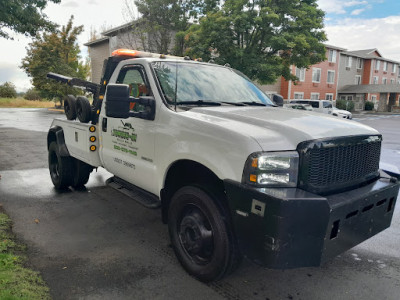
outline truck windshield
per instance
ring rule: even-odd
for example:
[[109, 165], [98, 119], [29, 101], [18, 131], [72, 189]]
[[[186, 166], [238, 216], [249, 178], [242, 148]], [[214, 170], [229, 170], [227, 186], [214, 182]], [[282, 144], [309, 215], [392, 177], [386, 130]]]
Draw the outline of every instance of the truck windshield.
[[256, 86], [250, 80], [244, 76], [239, 75], [240, 73], [232, 69], [216, 65], [179, 62], [156, 62], [152, 64], [164, 95], [169, 104], [182, 104], [205, 105], [208, 103], [215, 105], [215, 103], [251, 105], [274, 105], [272, 101]]

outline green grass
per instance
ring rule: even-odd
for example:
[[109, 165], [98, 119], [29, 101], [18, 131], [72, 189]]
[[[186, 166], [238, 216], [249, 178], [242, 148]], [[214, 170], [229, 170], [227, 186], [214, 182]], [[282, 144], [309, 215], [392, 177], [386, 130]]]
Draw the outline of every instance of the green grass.
[[41, 299], [50, 299], [48, 287], [45, 284], [38, 273], [25, 267], [26, 257], [24, 254], [26, 247], [15, 240], [15, 236], [12, 234], [11, 229], [12, 223], [8, 216], [4, 213], [0, 212], [0, 300]]
[[55, 107], [55, 103], [51, 101], [32, 101], [24, 99], [19, 97], [20, 98], [0, 98], [0, 108], [46, 108]]

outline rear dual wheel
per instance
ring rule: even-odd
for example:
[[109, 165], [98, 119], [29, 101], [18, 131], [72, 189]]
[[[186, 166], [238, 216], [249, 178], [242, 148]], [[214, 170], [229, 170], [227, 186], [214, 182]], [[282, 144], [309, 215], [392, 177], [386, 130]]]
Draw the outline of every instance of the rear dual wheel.
[[56, 189], [64, 189], [71, 185], [73, 180], [73, 169], [72, 158], [68, 156], [61, 156], [59, 148], [57, 142], [51, 142], [48, 155], [49, 169], [52, 182]]
[[93, 168], [89, 165], [70, 156], [63, 156], [60, 154], [60, 150], [58, 145], [56, 141], [50, 143], [48, 156], [49, 168], [51, 179], [56, 189], [65, 189], [71, 186], [75, 188], [81, 187], [87, 183], [91, 172]]

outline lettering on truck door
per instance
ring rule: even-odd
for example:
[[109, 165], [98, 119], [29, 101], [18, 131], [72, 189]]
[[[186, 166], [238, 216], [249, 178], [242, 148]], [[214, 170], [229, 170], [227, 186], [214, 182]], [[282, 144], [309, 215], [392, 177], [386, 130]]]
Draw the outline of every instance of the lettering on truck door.
[[[107, 131], [103, 133], [103, 145], [102, 149], [103, 163], [107, 170], [117, 176], [143, 189], [153, 192], [155, 192], [156, 183], [154, 174], [155, 170], [154, 165], [154, 121], [133, 117], [125, 119], [107, 117]], [[144, 68], [140, 65], [128, 65], [121, 69], [117, 79], [116, 83], [125, 84], [129, 85], [130, 91], [130, 96], [137, 98], [141, 96], [153, 96]], [[131, 111], [139, 112], [145, 109], [143, 105], [131, 103], [130, 107]], [[101, 118], [105, 118], [105, 114], [103, 111]]]

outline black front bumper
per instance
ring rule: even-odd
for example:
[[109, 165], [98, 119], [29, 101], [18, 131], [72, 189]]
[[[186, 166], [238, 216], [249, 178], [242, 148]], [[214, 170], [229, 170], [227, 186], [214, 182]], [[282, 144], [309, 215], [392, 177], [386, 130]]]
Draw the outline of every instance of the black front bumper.
[[246, 256], [254, 261], [267, 267], [280, 269], [302, 267], [318, 266], [330, 259], [362, 242], [390, 226], [399, 188], [399, 183], [382, 178], [368, 185], [342, 193], [326, 196], [320, 196], [295, 188], [254, 188], [229, 180], [225, 180], [225, 185], [235, 232], [241, 250]]

